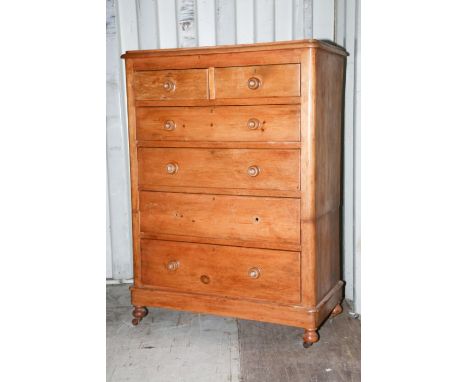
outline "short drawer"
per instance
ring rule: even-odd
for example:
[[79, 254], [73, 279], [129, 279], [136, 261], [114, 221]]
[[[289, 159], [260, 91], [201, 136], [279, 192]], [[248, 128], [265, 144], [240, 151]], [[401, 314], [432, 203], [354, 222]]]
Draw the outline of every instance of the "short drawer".
[[170, 141], [174, 140], [189, 141], [249, 141], [254, 142], [277, 141], [300, 141], [300, 105], [262, 105], [260, 106], [229, 106], [181, 108], [177, 107], [144, 107], [136, 109], [137, 121], [137, 140], [155, 140]]
[[276, 97], [300, 96], [300, 64], [287, 64], [281, 65], [269, 65], [238, 67], [215, 68], [215, 94], [216, 98]]
[[223, 149], [201, 148], [140, 148], [138, 152], [139, 172], [139, 184], [142, 189], [152, 189], [158, 186], [173, 186], [251, 189], [296, 190], [300, 189], [300, 150], [296, 149]]
[[274, 244], [300, 244], [300, 200], [291, 198], [255, 197], [180, 193], [152, 192], [141, 191], [140, 196], [140, 228], [142, 233], [152, 235], [177, 235], [232, 240], [268, 242], [269, 248], [279, 248]]
[[180, 291], [213, 294], [230, 297], [259, 299], [285, 303], [300, 303], [300, 252], [295, 252], [245, 248], [213, 245], [151, 240], [141, 240], [142, 283], [147, 286], [169, 288]]
[[208, 99], [208, 82], [207, 69], [185, 69], [183, 70], [168, 70], [146, 71], [139, 71], [134, 73], [134, 80], [133, 87], [136, 100], [172, 100], [195, 99]]

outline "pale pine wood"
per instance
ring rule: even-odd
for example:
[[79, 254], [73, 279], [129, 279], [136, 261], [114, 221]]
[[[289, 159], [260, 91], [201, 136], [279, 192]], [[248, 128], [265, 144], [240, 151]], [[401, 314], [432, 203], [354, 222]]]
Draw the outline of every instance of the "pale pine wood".
[[296, 104], [301, 104], [301, 97], [259, 97], [257, 98], [244, 98], [210, 99], [172, 100], [136, 100], [134, 104], [138, 107], [148, 107], [152, 106], [156, 107], [161, 106], [189, 107], [198, 106], [214, 106], [247, 105], [273, 105]]
[[250, 52], [215, 53], [207, 55], [192, 55], [184, 56], [183, 59], [166, 56], [158, 56], [157, 58], [149, 56], [142, 59], [135, 59], [135, 71], [154, 70], [205, 68], [219, 68], [266, 65], [293, 64], [301, 63], [301, 50], [295, 49], [285, 49], [276, 51]]
[[[172, 186], [264, 189], [287, 190], [298, 190], [300, 186], [299, 181], [300, 172], [299, 163], [300, 150], [283, 150], [273, 149], [269, 150], [247, 149], [168, 148], [140, 148], [138, 156], [140, 177], [139, 182], [140, 188], [151, 189], [159, 185]], [[177, 164], [178, 168], [176, 174], [167, 173], [166, 165], [171, 163]], [[251, 166], [259, 169], [259, 175], [249, 177], [248, 170]]]
[[122, 58], [141, 58], [150, 57], [156, 54], [161, 57], [170, 56], [200, 55], [218, 53], [260, 52], [272, 50], [276, 51], [286, 49], [299, 49], [310, 48], [324, 50], [334, 54], [345, 56], [347, 55], [343, 48], [327, 42], [313, 39], [302, 39], [304, 40], [285, 41], [250, 44], [228, 45], [224, 45], [208, 47], [201, 47], [154, 50], [140, 50], [128, 51], [122, 55]]
[[214, 84], [215, 82], [214, 71], [214, 67], [209, 67], [208, 70], [208, 78], [209, 84], [208, 82], [209, 90], [209, 99], [211, 100], [216, 98], [215, 88]]
[[134, 287], [131, 289], [132, 305], [153, 306], [158, 306], [175, 309], [231, 317], [236, 317], [244, 319], [250, 319], [293, 326], [306, 327], [315, 326], [315, 320], [316, 312], [307, 310], [303, 307], [299, 305], [287, 305], [276, 302], [272, 303], [257, 301], [243, 298], [225, 297], [227, 296], [190, 293], [165, 289], [140, 288]]
[[249, 248], [276, 249], [280, 250], [300, 252], [301, 248], [300, 244], [291, 243], [283, 241], [261, 241], [261, 239], [238, 239], [230, 237], [198, 237], [179, 234], [151, 233], [144, 232], [140, 233], [140, 239], [149, 239], [171, 241], [196, 243], [221, 245]]
[[[193, 292], [274, 301], [279, 301], [285, 303], [300, 303], [300, 258], [298, 252], [279, 251], [200, 244], [180, 243], [169, 241], [141, 240], [142, 256], [142, 283], [151, 287], [163, 287], [188, 292]], [[248, 273], [251, 268], [256, 268], [260, 271], [257, 279], [251, 278]], [[167, 265], [175, 260], [178, 265], [176, 270], [168, 270]], [[201, 280], [202, 275], [209, 278], [209, 283], [205, 284]]]
[[224, 148], [228, 149], [230, 148], [259, 149], [300, 149], [301, 145], [300, 142], [275, 142], [271, 141], [267, 142], [248, 142], [238, 141], [234, 142], [232, 141], [228, 142], [222, 141], [215, 142], [211, 141], [137, 141], [137, 147], [158, 147], [201, 148]]
[[[136, 109], [138, 122], [137, 135], [137, 140], [176, 140], [222, 142], [226, 141], [267, 142], [300, 141], [300, 105], [260, 105], [258, 106], [228, 106], [183, 108], [171, 107], [141, 107]], [[173, 121], [176, 127], [172, 130], [167, 130], [163, 127], [167, 121]], [[249, 128], [248, 123], [251, 119], [259, 121], [259, 125], [256, 129]]]
[[341, 302], [343, 298], [343, 288], [344, 284], [342, 281], [338, 281], [335, 285], [319, 302], [316, 307], [315, 315], [314, 320], [315, 326], [318, 327], [329, 317], [333, 310], [335, 306]]
[[340, 188], [342, 165], [341, 167], [342, 125], [342, 110], [340, 106], [342, 102], [343, 90], [344, 62], [343, 57], [315, 51], [316, 63], [315, 67], [316, 89], [316, 108], [315, 112], [316, 120], [316, 173], [316, 215], [321, 216], [340, 207]]
[[130, 169], [131, 189], [132, 223], [133, 267], [134, 285], [138, 287], [141, 283], [140, 235], [139, 193], [138, 190], [138, 163], [137, 156], [136, 133], [136, 128], [135, 97], [132, 86], [134, 73], [133, 62], [132, 60], [127, 60], [126, 65], [127, 113], [128, 122], [129, 142]]
[[141, 231], [147, 233], [181, 235], [210, 238], [222, 238], [244, 240], [268, 241], [274, 249], [276, 242], [284, 242], [298, 244], [300, 239], [300, 222], [299, 199], [279, 198], [215, 195], [150, 192], [141, 191], [140, 196], [140, 209]]
[[317, 329], [330, 314], [336, 305], [342, 298], [343, 282], [340, 281], [314, 308], [307, 308], [300, 304], [284, 304], [280, 302], [259, 301], [243, 298], [230, 297], [191, 292], [191, 293], [159, 288], [160, 289], [131, 287], [132, 304], [142, 306], [160, 306], [175, 309], [234, 317], [251, 320], [255, 320], [313, 329]]
[[316, 150], [315, 161], [316, 170], [315, 177], [316, 252], [320, 256], [316, 257], [317, 277], [316, 288], [318, 301], [340, 280], [340, 247], [339, 243], [340, 231], [341, 179], [342, 167], [341, 151], [342, 143], [342, 112], [341, 108], [343, 93], [344, 60], [342, 56], [333, 55], [318, 50], [313, 52], [315, 57], [314, 76], [316, 82], [315, 125], [315, 146]]
[[[187, 69], [185, 70], [168, 70], [142, 71], [134, 73], [134, 90], [136, 99], [140, 100], [151, 99], [161, 100], [188, 99], [208, 99], [208, 74], [206, 69]], [[173, 83], [175, 87], [173, 90], [166, 90], [163, 84], [167, 81]]]
[[290, 191], [286, 190], [260, 189], [261, 190], [253, 189], [227, 188], [212, 187], [174, 186], [154, 185], [147, 188], [143, 186], [139, 186], [139, 190], [152, 191], [158, 191], [182, 193], [193, 193], [212, 194], [248, 196], [265, 196], [291, 198], [300, 198], [302, 193], [298, 190], [294, 190]]
[[[300, 64], [288, 64], [286, 65], [268, 65], [241, 67], [215, 68], [215, 86], [217, 98], [241, 98], [283, 96], [287, 96], [291, 97], [300, 95]], [[260, 80], [260, 85], [255, 89], [249, 89], [248, 82], [251, 78]]]
[[315, 167], [314, 164], [315, 151], [314, 140], [314, 109], [313, 105], [314, 99], [314, 77], [311, 76], [311, 71], [313, 66], [311, 50], [304, 50], [302, 54], [301, 75], [302, 102], [301, 103], [301, 250], [301, 264], [303, 271], [301, 275], [302, 295], [302, 304], [308, 307], [313, 307], [316, 303], [315, 246], [315, 205], [314, 200], [315, 196], [314, 181], [313, 183]]
[[338, 208], [337, 209], [319, 217], [316, 220], [316, 253], [320, 255], [316, 257], [316, 291], [318, 300], [322, 299], [326, 294], [340, 279], [340, 263], [339, 259], [340, 251], [340, 241], [336, 239], [331, 241], [330, 238], [339, 238], [340, 230], [340, 212]]
[[[135, 248], [135, 287], [132, 291], [132, 302], [136, 307], [161, 306], [294, 325], [305, 329], [305, 346], [316, 340], [318, 326], [336, 310], [342, 298], [343, 286], [340, 276], [341, 134], [342, 84], [345, 52], [341, 49], [315, 40], [297, 42], [180, 50], [134, 52], [126, 53], [128, 86], [132, 169], [132, 193], [136, 193], [137, 209], [134, 214], [134, 239], [140, 243]], [[171, 91], [174, 96], [186, 83], [203, 85], [190, 86], [172, 98], [161, 97], [161, 85], [168, 77], [167, 73], [152, 84], [150, 79], [143, 87], [134, 77], [163, 71], [186, 73]], [[249, 281], [263, 280], [265, 284], [246, 282], [245, 267], [259, 261], [272, 279], [254, 279]], [[256, 117], [264, 130], [249, 130], [245, 122]], [[204, 73], [200, 81], [195, 79], [191, 72]], [[143, 90], [143, 98], [132, 93], [133, 89]], [[144, 261], [140, 253], [140, 244], [144, 246]], [[174, 260], [185, 267], [175, 269]], [[163, 129], [169, 120], [171, 128]]]

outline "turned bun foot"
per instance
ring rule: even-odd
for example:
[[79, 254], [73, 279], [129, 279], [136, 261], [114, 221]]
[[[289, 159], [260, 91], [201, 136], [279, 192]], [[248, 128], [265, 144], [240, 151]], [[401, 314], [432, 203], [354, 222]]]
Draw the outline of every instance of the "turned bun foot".
[[142, 306], [134, 306], [134, 310], [133, 310], [132, 314], [134, 317], [132, 320], [132, 324], [136, 326], [137, 325], [138, 325], [141, 320], [148, 314], [148, 311], [146, 307]]
[[305, 329], [304, 331], [303, 342], [304, 340], [303, 344], [304, 348], [308, 348], [308, 347], [312, 346], [312, 344], [319, 341], [319, 337], [317, 331], [313, 329]]
[[335, 317], [343, 312], [343, 308], [342, 308], [341, 304], [337, 304], [333, 310], [331, 314], [331, 317]]

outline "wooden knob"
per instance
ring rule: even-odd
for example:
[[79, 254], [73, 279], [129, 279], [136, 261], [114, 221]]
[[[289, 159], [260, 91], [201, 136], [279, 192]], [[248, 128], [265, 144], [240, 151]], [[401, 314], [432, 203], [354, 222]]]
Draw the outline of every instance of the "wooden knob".
[[179, 268], [179, 261], [175, 260], [171, 261], [166, 265], [168, 266], [166, 266], [169, 271], [174, 271]]
[[260, 172], [260, 168], [257, 166], [250, 166], [247, 171], [247, 174], [252, 177], [257, 177]]
[[175, 122], [171, 120], [166, 120], [168, 121], [165, 121], [164, 125], [164, 129], [168, 131], [171, 131], [175, 129]]
[[260, 122], [259, 120], [255, 118], [252, 118], [248, 120], [247, 124], [248, 128], [253, 130], [258, 128], [260, 124]]
[[249, 89], [253, 90], [258, 89], [261, 83], [260, 79], [256, 77], [251, 77], [250, 79], [249, 77], [247, 84]]
[[168, 174], [173, 174], [177, 173], [178, 169], [178, 165], [174, 163], [170, 163], [166, 165], [166, 170]]
[[248, 276], [253, 279], [258, 279], [260, 276], [260, 269], [256, 267], [253, 267], [248, 270]]
[[202, 275], [200, 278], [201, 282], [205, 284], [209, 284], [210, 283], [210, 279], [209, 276], [205, 275]]
[[175, 90], [176, 85], [175, 84], [172, 80], [167, 80], [163, 82], [163, 88], [167, 91], [171, 91]]

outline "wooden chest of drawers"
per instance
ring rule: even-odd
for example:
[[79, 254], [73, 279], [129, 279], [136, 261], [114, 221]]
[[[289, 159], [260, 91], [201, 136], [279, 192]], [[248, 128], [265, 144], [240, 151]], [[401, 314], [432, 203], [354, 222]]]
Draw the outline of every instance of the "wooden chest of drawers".
[[340, 220], [342, 113], [343, 79], [346, 53], [340, 48], [315, 40], [297, 41], [237, 46], [126, 52], [126, 67], [132, 194], [134, 263], [134, 285], [131, 290], [135, 326], [147, 313], [147, 306], [173, 308], [297, 326], [305, 329], [304, 345], [309, 346], [318, 340], [317, 329], [328, 316], [340, 314], [343, 283], [340, 279]]

